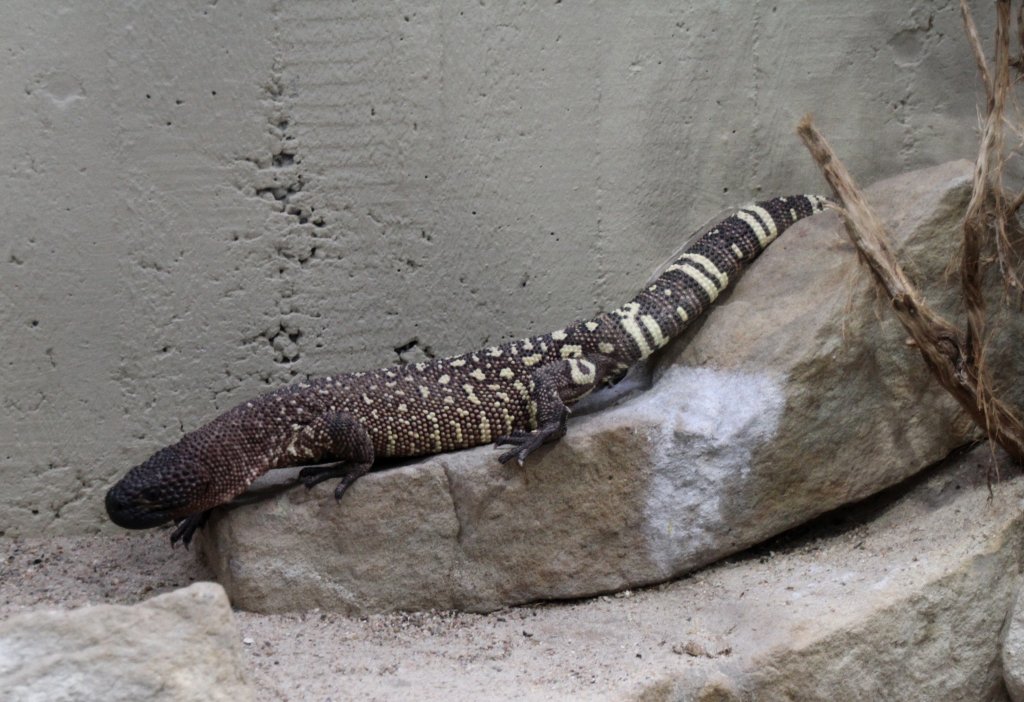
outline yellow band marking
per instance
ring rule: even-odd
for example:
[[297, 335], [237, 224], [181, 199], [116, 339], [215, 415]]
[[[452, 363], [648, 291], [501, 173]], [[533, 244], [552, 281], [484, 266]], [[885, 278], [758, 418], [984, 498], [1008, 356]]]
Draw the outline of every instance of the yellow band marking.
[[615, 311], [619, 319], [620, 325], [625, 332], [627, 332], [637, 345], [642, 358], [648, 357], [653, 351], [647, 342], [645, 337], [637, 321], [637, 316], [640, 309], [639, 304], [634, 302], [630, 302]]
[[717, 279], [719, 284], [719, 290], [723, 290], [729, 285], [729, 279], [727, 274], [723, 272], [708, 258], [699, 254], [686, 253], [680, 257], [701, 265], [706, 271]]
[[779, 233], [773, 216], [764, 208], [756, 205], [753, 205], [746, 208], [749, 211], [759, 216], [764, 223], [768, 230], [771, 240], [773, 240], [778, 237]]
[[710, 301], [714, 301], [718, 297], [719, 290], [711, 279], [707, 278], [701, 271], [689, 265], [684, 264], [680, 269], [697, 283], [709, 296]]
[[736, 215], [736, 218], [746, 223], [753, 231], [762, 249], [768, 246], [772, 239], [763, 228], [757, 218], [744, 210], [740, 210]]
[[644, 315], [639, 318], [650, 334], [657, 348], [663, 347], [669, 340], [663, 333], [657, 321], [650, 315]]

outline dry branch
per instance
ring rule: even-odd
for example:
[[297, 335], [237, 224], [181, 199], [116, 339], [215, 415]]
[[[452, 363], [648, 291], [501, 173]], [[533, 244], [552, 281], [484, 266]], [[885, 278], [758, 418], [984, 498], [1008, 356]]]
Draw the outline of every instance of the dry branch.
[[[966, 0], [960, 0], [960, 8], [966, 34], [972, 50], [979, 72], [981, 80], [985, 87], [987, 92], [990, 90], [991, 80], [987, 63], [972, 15], [968, 6]], [[988, 100], [993, 99], [990, 91], [987, 95]]]
[[[980, 352], [978, 348], [984, 337], [984, 303], [979, 285], [976, 290], [972, 284], [982, 280], [984, 272], [982, 258], [988, 232], [992, 231], [996, 258], [1004, 286], [1011, 297], [1018, 298], [1023, 290], [1019, 270], [1020, 264], [1009, 232], [1019, 235], [1017, 212], [1024, 202], [1024, 191], [1010, 199], [1003, 186], [1003, 170], [1007, 158], [1004, 135], [1007, 108], [1012, 101], [1011, 56], [1010, 45], [1012, 0], [996, 0], [997, 15], [994, 56], [995, 74], [990, 73], [966, 0], [960, 0], [965, 32], [979, 66], [979, 73], [986, 92], [986, 113], [975, 171], [974, 188], [965, 218], [961, 270], [968, 316], [968, 354], [974, 356]], [[1018, 8], [1018, 39], [1024, 42], [1024, 27], [1021, 22], [1024, 5]], [[1021, 58], [1015, 60], [1018, 69], [1024, 68]]]
[[797, 130], [843, 208], [842, 214], [848, 235], [866, 262], [876, 282], [890, 299], [897, 317], [910, 334], [928, 366], [944, 388], [949, 391], [970, 417], [1016, 460], [1024, 464], [1024, 425], [1011, 408], [992, 394], [987, 382], [979, 382], [979, 375], [985, 373], [980, 355], [974, 356], [966, 352], [969, 347], [964, 335], [954, 326], [933, 311], [903, 271], [891, 249], [885, 227], [869, 206], [861, 191], [825, 139], [814, 126], [809, 115], [800, 122]]

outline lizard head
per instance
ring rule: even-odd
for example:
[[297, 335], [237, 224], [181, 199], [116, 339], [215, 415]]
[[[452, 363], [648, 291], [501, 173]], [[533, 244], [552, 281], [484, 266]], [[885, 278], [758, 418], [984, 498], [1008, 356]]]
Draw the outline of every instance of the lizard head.
[[105, 500], [107, 513], [114, 523], [124, 528], [141, 529], [158, 526], [166, 522], [179, 519], [196, 512], [195, 503], [204, 490], [205, 483], [198, 462], [193, 460], [176, 445], [162, 449], [141, 464], [132, 468], [125, 476], [108, 491]]

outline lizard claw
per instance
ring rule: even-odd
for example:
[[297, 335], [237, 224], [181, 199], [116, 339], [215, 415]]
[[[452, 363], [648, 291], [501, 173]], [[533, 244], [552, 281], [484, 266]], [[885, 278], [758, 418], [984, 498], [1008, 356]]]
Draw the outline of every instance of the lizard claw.
[[208, 519], [210, 514], [210, 509], [200, 513], [191, 515], [178, 523], [176, 528], [172, 533], [170, 537], [172, 548], [180, 541], [187, 551], [196, 531], [204, 526]]
[[340, 502], [344, 494], [348, 488], [355, 480], [356, 476], [346, 476], [336, 485], [334, 492], [334, 497], [336, 502]]
[[504, 464], [515, 458], [521, 468], [527, 457], [546, 442], [550, 440], [557, 431], [557, 427], [552, 430], [541, 429], [533, 432], [527, 432], [520, 430], [516, 430], [511, 434], [498, 437], [495, 442], [495, 446], [511, 445], [519, 447], [503, 453], [498, 459], [499, 463]]
[[316, 485], [326, 480], [327, 480], [334, 476], [329, 472], [323, 472], [317, 473], [312, 471], [308, 471], [304, 468], [299, 474], [298, 479], [308, 491]]

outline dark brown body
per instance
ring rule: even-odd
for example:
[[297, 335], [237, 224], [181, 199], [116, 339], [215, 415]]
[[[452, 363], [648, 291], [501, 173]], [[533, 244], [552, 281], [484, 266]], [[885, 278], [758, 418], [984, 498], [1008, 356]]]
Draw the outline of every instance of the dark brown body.
[[379, 458], [432, 454], [490, 443], [513, 445], [499, 460], [523, 459], [540, 445], [564, 435], [567, 407], [599, 385], [614, 382], [632, 365], [666, 344], [707, 308], [752, 259], [794, 221], [824, 209], [825, 198], [801, 195], [770, 200], [743, 208], [708, 231], [633, 300], [612, 311], [549, 333], [447, 358], [359, 373], [347, 373], [294, 384], [239, 405], [133, 469], [107, 495], [107, 507], [112, 519], [123, 526], [139, 528], [190, 517], [174, 536], [188, 539], [206, 511], [237, 496], [258, 476], [277, 467], [306, 466], [300, 476], [308, 487], [330, 477], [343, 477], [334, 494], [338, 497]]

